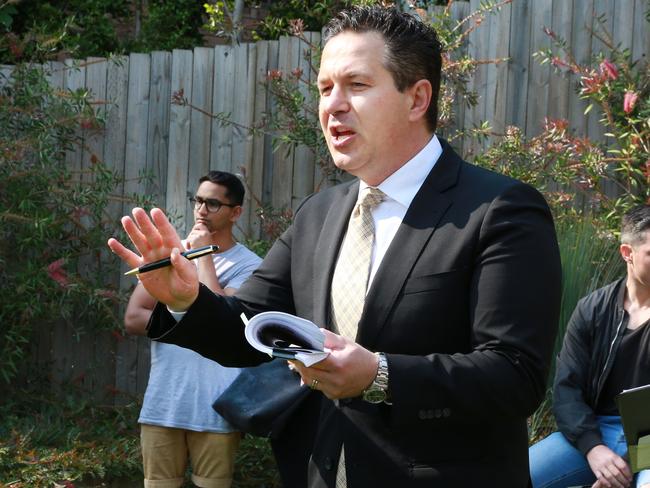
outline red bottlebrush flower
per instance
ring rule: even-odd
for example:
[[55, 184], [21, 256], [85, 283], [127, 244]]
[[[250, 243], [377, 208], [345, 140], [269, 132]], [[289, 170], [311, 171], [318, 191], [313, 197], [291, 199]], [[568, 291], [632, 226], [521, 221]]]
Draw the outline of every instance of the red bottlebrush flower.
[[603, 76], [598, 74], [594, 71], [589, 71], [591, 72], [585, 74], [581, 77], [580, 82], [582, 86], [581, 93], [586, 94], [596, 93], [599, 91], [604, 80]]
[[282, 78], [282, 71], [280, 70], [269, 70], [267, 73], [267, 79], [270, 80], [281, 80]]
[[618, 70], [615, 64], [610, 61], [606, 59], [600, 64], [600, 69], [602, 73], [606, 75], [606, 77], [612, 80], [617, 79], [618, 75]]
[[624, 112], [629, 115], [634, 109], [638, 99], [638, 94], [633, 91], [626, 91], [624, 98], [623, 105]]
[[64, 269], [63, 271], [63, 266], [66, 261], [62, 258], [61, 258], [47, 265], [47, 270], [48, 276], [62, 287], [66, 288], [69, 284], [69, 279]]
[[292, 74], [296, 79], [300, 79], [303, 73], [303, 70], [299, 67], [292, 70]]

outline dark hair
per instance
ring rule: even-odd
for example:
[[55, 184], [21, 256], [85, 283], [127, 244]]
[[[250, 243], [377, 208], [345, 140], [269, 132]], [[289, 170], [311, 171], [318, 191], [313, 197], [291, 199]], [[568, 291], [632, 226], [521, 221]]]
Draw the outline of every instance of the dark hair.
[[242, 206], [245, 193], [245, 187], [237, 176], [231, 173], [221, 171], [213, 170], [199, 179], [199, 185], [206, 181], [226, 187], [226, 196], [230, 201], [229, 203]]
[[432, 98], [427, 111], [427, 125], [431, 131], [435, 131], [437, 125], [438, 109], [438, 96], [440, 87], [441, 67], [441, 46], [434, 29], [410, 14], [401, 12], [394, 7], [386, 8], [378, 6], [358, 6], [340, 12], [326, 24], [323, 39], [325, 44], [336, 35], [348, 31], [357, 33], [376, 32], [382, 35], [386, 44], [385, 67], [391, 74], [398, 90], [402, 92], [422, 79], [428, 80], [432, 87]]
[[633, 245], [645, 241], [645, 237], [644, 233], [650, 229], [650, 205], [641, 205], [630, 210], [623, 215], [622, 221], [621, 242], [627, 244]]

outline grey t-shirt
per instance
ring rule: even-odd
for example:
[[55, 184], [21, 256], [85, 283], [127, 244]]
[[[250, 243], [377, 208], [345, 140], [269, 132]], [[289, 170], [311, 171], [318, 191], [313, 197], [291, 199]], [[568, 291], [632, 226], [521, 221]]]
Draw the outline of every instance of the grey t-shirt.
[[[175, 345], [152, 341], [151, 346], [151, 370], [142, 408], [140, 414], [139, 423], [204, 432], [233, 432], [233, 428], [210, 407], [212, 403], [232, 382], [240, 372], [240, 368], [228, 368], [206, 358], [193, 351]], [[220, 285], [224, 288], [239, 288], [261, 262], [260, 258], [240, 243], [226, 251], [213, 255], [214, 264]]]

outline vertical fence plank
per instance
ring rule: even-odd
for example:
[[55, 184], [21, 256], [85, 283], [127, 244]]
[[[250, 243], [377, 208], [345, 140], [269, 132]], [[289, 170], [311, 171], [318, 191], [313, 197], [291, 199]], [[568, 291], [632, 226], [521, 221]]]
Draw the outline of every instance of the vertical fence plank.
[[[314, 155], [311, 149], [304, 145], [300, 145], [295, 150], [293, 173], [294, 181], [293, 180], [292, 199], [291, 207], [295, 210], [298, 205], [305, 197], [313, 192], [314, 184], [314, 172], [315, 160]], [[308, 110], [314, 106], [312, 101], [309, 87], [312, 59], [310, 47], [308, 43], [299, 38], [293, 38], [298, 57], [295, 67], [298, 70], [294, 73], [300, 78], [299, 82], [299, 91], [305, 100], [304, 107]]]
[[[571, 94], [571, 78], [569, 73], [560, 73], [551, 68], [549, 87], [548, 116], [554, 119], [568, 119], [569, 113], [569, 98]], [[574, 3], [573, 0], [564, 0], [562, 1], [554, 1], [552, 9], [552, 31], [558, 36], [567, 41], [571, 39], [572, 31], [572, 23]]]
[[[246, 174], [250, 170], [253, 145], [252, 135], [250, 129], [253, 124], [256, 52], [255, 46], [251, 44], [240, 44], [235, 49], [235, 63], [236, 67], [233, 99], [235, 103], [233, 113], [233, 118], [238, 125], [233, 130], [231, 172], [239, 175]], [[237, 240], [241, 240], [249, 234], [249, 214], [244, 211], [233, 232]]]
[[[196, 187], [199, 178], [209, 172], [210, 162], [210, 137], [212, 120], [205, 112], [210, 113], [212, 107], [214, 66], [214, 48], [195, 48], [193, 57], [191, 103], [193, 107], [190, 116], [190, 137], [187, 191], [192, 192]], [[186, 223], [187, 227], [193, 224], [190, 212], [186, 217], [191, 221]]]
[[[32, 346], [32, 355], [39, 371], [48, 371], [52, 369], [53, 353], [53, 339], [54, 331], [59, 325], [61, 321], [58, 321], [52, 324], [37, 324], [35, 327], [35, 337]], [[63, 71], [64, 65], [60, 62], [51, 61], [44, 65], [45, 75], [54, 92], [58, 93], [62, 90], [63, 82]], [[2, 88], [3, 81], [7, 81], [13, 69], [13, 66], [0, 66], [0, 88]]]
[[[52, 338], [53, 369], [52, 376], [56, 383], [65, 382], [82, 378], [81, 374], [85, 368], [86, 359], [83, 354], [82, 350], [79, 346], [81, 339], [75, 326], [70, 320], [62, 319], [54, 326]], [[86, 67], [77, 60], [68, 59], [64, 61], [65, 68], [63, 76], [63, 89], [72, 92], [85, 88]], [[81, 174], [83, 155], [83, 146], [76, 146], [66, 152], [65, 160], [73, 175], [73, 180], [78, 181]], [[77, 134], [81, 134], [80, 128]]]
[[13, 66], [9, 65], [0, 65], [0, 89], [1, 89], [8, 84], [13, 70]]
[[[571, 51], [577, 62], [581, 64], [585, 64], [589, 62], [591, 55], [591, 44], [592, 38], [590, 33], [591, 29], [594, 10], [593, 0], [584, 0], [573, 9], [572, 30], [570, 45]], [[578, 82], [575, 77], [571, 85], [571, 94], [568, 103], [568, 114], [570, 125], [573, 129], [576, 135], [583, 137], [587, 135], [587, 116], [583, 113], [588, 105], [578, 97]]]
[[[274, 134], [269, 134], [265, 136], [264, 155], [264, 160], [263, 191], [262, 200], [264, 204], [273, 204], [272, 193], [273, 195], [274, 167]], [[269, 41], [268, 62], [268, 69], [269, 73], [279, 70], [280, 59], [279, 55], [280, 49], [280, 40]], [[277, 109], [277, 101], [269, 92], [267, 95], [267, 113], [271, 116], [275, 116]]]
[[[487, 65], [483, 64], [479, 64], [476, 69], [467, 87], [476, 92], [478, 96], [477, 104], [471, 108], [467, 108], [465, 115], [465, 128], [468, 129], [479, 126], [485, 119], [487, 72]], [[489, 54], [489, 38], [490, 34], [489, 21], [485, 16], [474, 16], [469, 25], [476, 27], [469, 35], [469, 42], [468, 51], [471, 57], [476, 60], [484, 60], [488, 58]], [[470, 156], [480, 151], [481, 147], [476, 139], [467, 140], [464, 148], [466, 152]], [[480, 0], [470, 0], [470, 12], [474, 13], [478, 11], [481, 6]]]
[[[233, 46], [215, 46], [214, 65], [213, 114], [223, 114], [231, 119], [233, 114], [234, 106], [234, 99], [233, 95], [235, 71], [235, 55]], [[233, 129], [231, 125], [216, 122], [212, 124], [211, 143], [211, 155], [210, 168], [215, 170], [232, 171], [231, 164]]]
[[[105, 58], [88, 57], [86, 61], [86, 87], [90, 94], [91, 101], [94, 105], [95, 114], [102, 119], [105, 118], [106, 112], [107, 63]], [[103, 131], [98, 128], [87, 128], [84, 144], [85, 148], [82, 165], [86, 169], [92, 165], [94, 160], [102, 160], [104, 142]]]
[[[248, 214], [249, 230], [251, 239], [259, 239], [261, 235], [260, 222], [256, 216], [263, 199], [263, 186], [265, 166], [265, 149], [267, 136], [259, 132], [253, 135], [251, 162], [245, 174], [245, 180], [247, 188], [244, 211]], [[269, 62], [269, 41], [262, 41], [257, 43], [256, 50], [256, 62], [253, 76], [254, 82], [254, 96], [253, 119], [255, 124], [261, 123], [266, 115], [268, 101], [267, 90], [263, 88], [267, 78]]]
[[[605, 58], [610, 58], [610, 50], [605, 43], [600, 40], [598, 36], [609, 36], [613, 33], [614, 5], [614, 0], [594, 0], [594, 17], [592, 20], [592, 29], [595, 35], [592, 38], [592, 58], [602, 54]], [[588, 115], [587, 122], [588, 136], [595, 140], [605, 140], [604, 134], [606, 131], [605, 127], [599, 122], [602, 116], [601, 111], [597, 106]], [[597, 20], [602, 17], [603, 21], [602, 23]]]
[[[145, 184], [141, 179], [146, 170], [149, 99], [150, 69], [150, 56], [146, 54], [131, 54], [129, 63], [128, 100], [126, 119], [125, 180], [124, 190], [127, 197], [142, 195], [146, 190]], [[118, 389], [130, 394], [136, 394], [143, 391], [148, 377], [148, 351], [148, 339], [130, 336], [120, 343], [120, 353], [121, 361], [116, 364], [116, 380]]]
[[[327, 161], [321, 161], [317, 160], [316, 155], [312, 155], [314, 162], [313, 187], [311, 192], [316, 192], [334, 185], [334, 178], [328, 176], [323, 165], [329, 165], [333, 167], [333, 163], [329, 157]], [[317, 80], [318, 72], [319, 67], [317, 63], [317, 59], [318, 49], [321, 44], [322, 36], [320, 32], [311, 32], [309, 38], [313, 48], [311, 55], [311, 66], [308, 73], [305, 74], [311, 84], [316, 84]], [[318, 112], [318, 100], [314, 100], [313, 105], [314, 109]], [[324, 137], [320, 132], [318, 137]]]
[[530, 37], [532, 15], [530, 2], [524, 1], [515, 1], [512, 5], [511, 15], [513, 20], [510, 25], [510, 59], [508, 63], [508, 81], [507, 92], [508, 104], [505, 116], [506, 124], [525, 128], [527, 120], [527, 110], [529, 67]]
[[632, 59], [635, 61], [641, 61], [648, 63], [649, 59], [648, 56], [650, 52], [650, 29], [648, 23], [647, 16], [650, 9], [650, 4], [645, 0], [634, 0], [633, 42], [632, 51]]
[[[66, 69], [64, 71], [64, 80], [63, 85], [64, 89], [74, 92], [85, 87], [85, 81], [86, 67], [78, 61], [70, 59], [64, 61]], [[66, 152], [66, 161], [69, 167], [78, 175], [78, 173], [81, 169], [83, 156], [83, 151], [82, 147], [76, 147]], [[79, 129], [79, 133], [81, 133], [81, 129]]]
[[[189, 213], [188, 190], [188, 174], [191, 107], [172, 103], [170, 111], [168, 170], [166, 201], [166, 207], [179, 233], [184, 236], [187, 232], [187, 218], [193, 214]], [[172, 57], [171, 92], [178, 94], [182, 91], [185, 98], [190, 101], [192, 97], [192, 73], [193, 55], [191, 51], [183, 50], [174, 50]]]
[[[60, 90], [63, 88], [64, 76], [64, 63], [57, 61], [49, 61], [46, 66], [46, 76], [49, 84], [56, 90]], [[1, 81], [1, 75], [0, 77], [0, 83]]]
[[146, 182], [146, 194], [153, 196], [156, 203], [161, 206], [165, 206], [165, 195], [167, 188], [167, 178], [169, 143], [169, 126], [171, 90], [171, 64], [172, 58], [171, 53], [158, 51], [151, 53], [151, 64], [148, 119], [146, 167], [152, 178]]
[[[452, 136], [456, 130], [462, 130], [465, 126], [467, 103], [465, 97], [457, 97], [453, 106], [454, 118], [452, 126], [445, 130], [444, 136]], [[470, 13], [469, 6], [469, 2], [453, 2], [451, 5], [451, 17], [455, 22], [459, 22], [466, 18]], [[455, 148], [460, 154], [464, 154], [464, 138], [458, 138], [453, 144]], [[458, 57], [466, 56], [469, 45], [467, 38], [458, 51]], [[447, 7], [437, 6], [432, 9], [441, 11]], [[467, 29], [467, 26], [464, 26], [463, 31]]]
[[[634, 29], [635, 9], [634, 0], [625, 0], [618, 6], [609, 10], [613, 16], [612, 21], [612, 33], [614, 41], [614, 45], [618, 46], [622, 49], [627, 49], [631, 51], [633, 45]], [[643, 12], [638, 13], [644, 18]], [[650, 2], [647, 7], [650, 8]], [[646, 28], [649, 26], [646, 22]]]
[[[505, 61], [495, 65], [489, 65], [488, 70], [488, 81], [486, 97], [486, 120], [490, 121], [492, 128], [496, 133], [503, 134], [505, 130], [505, 115], [508, 102], [508, 65]], [[512, 4], [507, 4], [491, 16], [489, 26], [493, 31], [490, 36], [490, 48], [489, 53], [490, 59], [501, 59], [509, 57], [509, 48], [512, 8]]]
[[[103, 159], [105, 164], [121, 181], [124, 177], [126, 144], [126, 126], [128, 99], [128, 85], [129, 59], [126, 55], [110, 59], [107, 68], [107, 80], [106, 97], [107, 103], [106, 121], [104, 135], [104, 146]], [[114, 391], [121, 394], [120, 388], [127, 383], [124, 379], [129, 362], [128, 357], [129, 348], [124, 338], [112, 346], [115, 354], [113, 370], [114, 380]], [[108, 204], [107, 213], [114, 223], [115, 229], [119, 228], [119, 217], [130, 210], [130, 203], [123, 202], [124, 184], [120, 183], [116, 191], [116, 198]], [[132, 282], [123, 278], [123, 274], [128, 266], [121, 264], [117, 270], [106, 270], [105, 274], [113, 285], [122, 292], [130, 290], [133, 286]], [[114, 398], [117, 405], [127, 401], [126, 397], [119, 395]], [[126, 307], [122, 304], [117, 311], [118, 317], [122, 318]], [[122, 377], [118, 381], [118, 373]]]
[[[274, 154], [273, 161], [273, 178], [272, 205], [276, 208], [286, 208], [290, 207], [292, 203], [293, 165], [294, 150], [286, 144], [279, 144]], [[299, 54], [297, 51], [298, 44], [290, 37], [284, 36], [279, 39], [279, 55], [278, 68], [281, 72], [283, 77], [291, 76], [291, 72], [297, 64]]]
[[550, 68], [547, 64], [542, 66], [538, 59], [532, 55], [542, 49], [550, 47], [550, 40], [544, 32], [545, 27], [550, 28], [552, 24], [552, 0], [538, 0], [532, 10], [531, 20], [529, 66], [529, 94], [527, 110], [525, 132], [531, 136], [538, 134], [541, 130], [547, 112], [549, 93], [549, 82]]
[[[83, 355], [84, 370], [82, 385], [92, 392], [96, 401], [103, 403], [107, 398], [107, 394], [115, 383], [115, 357], [113, 349], [113, 340], [111, 334], [105, 330], [99, 330], [83, 336], [79, 346]], [[96, 116], [102, 120], [106, 120], [107, 110], [107, 71], [108, 63], [105, 58], [97, 58], [92, 57], [86, 59], [86, 85]], [[91, 126], [86, 129], [82, 167], [83, 173], [82, 181], [90, 181], [92, 168], [98, 162], [103, 162], [104, 146], [104, 126]], [[89, 257], [80, 262], [80, 272], [86, 274], [89, 278], [100, 277], [101, 285], [106, 287], [110, 282], [102, 272], [101, 256], [107, 256], [108, 250], [95, 258]]]

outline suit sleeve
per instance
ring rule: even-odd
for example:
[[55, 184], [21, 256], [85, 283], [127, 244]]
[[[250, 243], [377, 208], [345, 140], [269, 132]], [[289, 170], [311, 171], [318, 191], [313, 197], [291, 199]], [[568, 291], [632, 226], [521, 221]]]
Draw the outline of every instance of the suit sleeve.
[[590, 381], [588, 365], [591, 363], [590, 352], [593, 340], [585, 316], [584, 299], [579, 302], [570, 319], [559, 356], [556, 363], [556, 371], [553, 394], [553, 409], [559, 429], [569, 442], [586, 455], [589, 450], [595, 446], [602, 443], [602, 439], [594, 410], [585, 400]]
[[271, 310], [295, 313], [295, 309], [291, 289], [291, 254], [292, 226], [275, 242], [262, 263], [238, 291], [234, 297], [227, 297], [214, 294], [205, 286], [201, 284], [198, 297], [178, 324], [163, 304], [157, 304], [149, 322], [147, 335], [152, 339], [181, 346], [192, 350], [227, 367], [240, 367], [253, 366], [272, 359], [249, 346], [245, 338], [244, 325], [239, 315], [243, 313], [249, 318], [264, 311]]
[[[507, 187], [489, 203], [478, 227], [469, 274], [467, 323], [470, 330], [467, 350], [452, 354], [435, 353], [424, 356], [388, 354], [390, 377], [389, 387], [393, 398], [393, 419], [398, 424], [420, 425], [421, 412], [441, 412], [440, 422], [476, 423], [486, 419], [505, 418], [524, 418], [533, 413], [545, 395], [547, 375], [557, 328], [561, 290], [561, 272], [559, 254], [552, 216], [542, 196], [531, 187], [517, 182]], [[436, 317], [430, 317], [431, 327], [440, 326]]]

